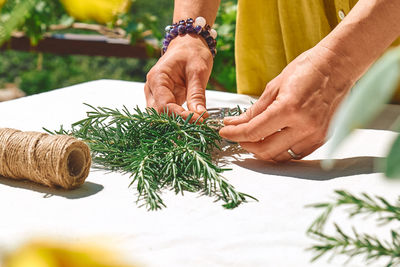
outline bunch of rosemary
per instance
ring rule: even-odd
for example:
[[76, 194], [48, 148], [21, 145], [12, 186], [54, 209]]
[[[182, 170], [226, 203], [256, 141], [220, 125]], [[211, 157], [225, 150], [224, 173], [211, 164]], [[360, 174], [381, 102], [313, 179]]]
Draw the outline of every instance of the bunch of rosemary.
[[389, 203], [385, 198], [377, 196], [373, 198], [365, 193], [358, 197], [347, 192], [337, 190], [336, 192], [336, 198], [333, 202], [314, 204], [309, 206], [315, 208], [324, 210], [317, 218], [310, 227], [307, 232], [310, 237], [319, 242], [308, 249], [316, 253], [312, 261], [314, 261], [326, 254], [331, 254], [332, 257], [336, 255], [346, 255], [349, 260], [358, 255], [364, 256], [367, 263], [383, 258], [388, 260], [386, 266], [400, 266], [400, 234], [395, 230], [390, 230], [391, 240], [382, 240], [375, 236], [367, 233], [359, 233], [354, 226], [351, 234], [347, 233], [338, 225], [334, 222], [334, 234], [328, 234], [324, 229], [328, 219], [333, 211], [340, 207], [346, 207], [350, 218], [359, 215], [377, 215], [377, 222], [379, 226], [392, 222], [400, 222], [400, 199], [394, 204]]
[[220, 137], [208, 120], [191, 122], [192, 115], [186, 119], [174, 114], [169, 115], [165, 113], [159, 114], [153, 109], [147, 109], [143, 112], [137, 107], [132, 114], [125, 106], [122, 110], [103, 107], [96, 108], [87, 104], [91, 109], [87, 114], [87, 118], [72, 124], [72, 129], [67, 131], [62, 128], [54, 133], [61, 134], [68, 134], [83, 140], [90, 146], [93, 156], [94, 163], [113, 171], [120, 171], [131, 174], [132, 180], [130, 186], [135, 185], [138, 192], [138, 202], [142, 201], [149, 210], [156, 210], [166, 206], [160, 196], [161, 190], [166, 188], [174, 190], [177, 194], [185, 191], [194, 192], [200, 192], [210, 196], [215, 196], [225, 202], [224, 207], [230, 209], [236, 207], [249, 198], [255, 199], [249, 195], [239, 192], [220, 175], [227, 170], [217, 166], [210, 155], [212, 151], [219, 148]]

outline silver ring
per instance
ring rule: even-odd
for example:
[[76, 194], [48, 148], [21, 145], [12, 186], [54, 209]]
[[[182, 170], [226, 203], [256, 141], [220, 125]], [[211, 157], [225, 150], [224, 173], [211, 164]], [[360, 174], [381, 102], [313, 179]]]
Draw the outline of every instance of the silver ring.
[[295, 153], [289, 148], [287, 151], [292, 158], [292, 159], [296, 159], [294, 160], [299, 159], [303, 158], [301, 156], [301, 155]]

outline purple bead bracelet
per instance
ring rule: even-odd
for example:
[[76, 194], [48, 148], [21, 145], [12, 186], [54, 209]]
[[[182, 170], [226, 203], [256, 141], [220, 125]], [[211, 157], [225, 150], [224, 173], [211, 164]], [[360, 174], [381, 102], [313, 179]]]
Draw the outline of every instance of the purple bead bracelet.
[[182, 36], [186, 34], [195, 34], [199, 35], [204, 38], [214, 58], [217, 52], [216, 47], [217, 43], [215, 39], [217, 35], [216, 31], [209, 26], [210, 25], [205, 24], [205, 18], [199, 17], [195, 20], [189, 18], [185, 21], [186, 20], [181, 20], [177, 23], [170, 25], [165, 28], [166, 34], [163, 42], [162, 53], [163, 54], [166, 52], [171, 41], [178, 36]]

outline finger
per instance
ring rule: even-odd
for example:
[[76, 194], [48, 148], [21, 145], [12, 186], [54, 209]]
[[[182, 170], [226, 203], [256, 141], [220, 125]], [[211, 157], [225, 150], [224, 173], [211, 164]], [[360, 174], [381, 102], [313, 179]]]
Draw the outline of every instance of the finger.
[[[303, 158], [307, 156], [323, 145], [323, 142], [312, 143], [312, 140], [308, 137], [298, 143], [294, 144], [290, 148], [294, 153], [300, 156], [299, 160], [300, 159]], [[287, 151], [284, 151], [272, 160], [279, 162], [285, 162], [291, 160], [293, 160], [292, 156]]]
[[304, 139], [305, 135], [304, 133], [299, 133], [296, 129], [292, 128], [286, 128], [270, 136], [259, 142], [253, 143], [244, 142], [240, 143], [241, 147], [246, 150], [254, 154], [258, 157], [264, 160], [272, 160], [282, 153], [282, 151], [286, 151], [297, 143]]
[[226, 117], [224, 120], [224, 125], [236, 125], [250, 121], [250, 120], [263, 112], [276, 98], [280, 84], [281, 79], [281, 75], [278, 75], [277, 77], [268, 83], [263, 93], [259, 99], [247, 110], [239, 116]]
[[257, 116], [253, 118], [248, 122], [237, 125], [229, 125], [222, 128], [219, 133], [222, 137], [232, 141], [239, 142], [257, 142], [264, 138], [265, 138], [286, 127], [288, 123], [280, 116], [281, 112], [279, 105], [274, 102], [267, 109]]
[[146, 99], [146, 106], [149, 107], [154, 107], [155, 102], [154, 99], [154, 98], [149, 87], [148, 83], [145, 83], [144, 90], [145, 95]]
[[173, 93], [175, 97], [177, 105], [183, 105], [186, 101], [186, 87], [181, 85], [175, 84]]
[[189, 122], [193, 123], [196, 121], [202, 122], [204, 120], [200, 114], [194, 113], [190, 111], [185, 110], [182, 106], [175, 104], [174, 104], [170, 103], [172, 104], [167, 104], [167, 108], [166, 106], [162, 111], [159, 112], [168, 113], [166, 114], [171, 115], [173, 114], [181, 116], [183, 119], [187, 119], [190, 115], [191, 117], [191, 118]]
[[157, 76], [157, 79], [152, 79], [149, 83], [149, 88], [153, 97], [154, 101], [153, 105], [156, 110], [160, 112], [162, 112], [165, 107], [167, 107], [168, 104], [172, 103], [176, 104], [177, 103], [174, 95], [172, 91], [174, 87], [174, 82], [170, 79], [169, 75], [165, 73], [162, 73]]
[[202, 122], [204, 121], [203, 115], [202, 117], [201, 114], [198, 114], [191, 111], [186, 111], [186, 110], [180, 114], [184, 119], [186, 119], [190, 116], [192, 116], [189, 122], [192, 123], [197, 122], [195, 121]]
[[[294, 148], [297, 145], [293, 145], [292, 148], [289, 148], [277, 156], [273, 158], [274, 161], [279, 162], [286, 162], [292, 160], [299, 160], [303, 158], [304, 156], [299, 147]], [[297, 154], [296, 155], [296, 158], [293, 158], [291, 154], [289, 153], [289, 149], [291, 149], [293, 153]], [[309, 143], [308, 144], [309, 146]], [[298, 152], [299, 151], [301, 152]]]
[[170, 103], [165, 106], [162, 111], [157, 111], [160, 112], [164, 112], [169, 114], [170, 116], [172, 112], [178, 115], [182, 115], [185, 110], [183, 107], [177, 104], [173, 103]]
[[173, 103], [166, 104], [165, 106], [156, 105], [156, 103], [154, 97], [148, 84], [147, 82], [144, 87], [145, 94], [146, 98], [146, 103], [147, 107], [150, 107], [156, 109], [156, 111], [160, 113], [164, 112], [169, 114], [174, 113], [180, 115], [185, 111], [183, 107], [177, 104]]
[[192, 73], [189, 77], [187, 84], [187, 105], [189, 110], [197, 113], [200, 114], [207, 111], [206, 108], [205, 86], [202, 81], [199, 73]]

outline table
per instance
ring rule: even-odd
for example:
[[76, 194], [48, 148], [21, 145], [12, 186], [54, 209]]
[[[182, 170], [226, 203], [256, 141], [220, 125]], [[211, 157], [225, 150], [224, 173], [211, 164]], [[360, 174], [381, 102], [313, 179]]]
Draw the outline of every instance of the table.
[[[345, 189], [353, 193], [364, 192], [385, 196], [389, 200], [396, 200], [400, 189], [400, 183], [388, 180], [373, 169], [373, 161], [384, 156], [397, 134], [388, 130], [364, 129], [356, 131], [343, 145], [335, 156], [338, 160], [333, 170], [325, 171], [321, 169], [319, 160], [325, 158], [324, 146], [303, 160], [280, 165], [259, 161], [246, 154], [238, 157], [225, 156], [233, 170], [225, 173], [225, 177], [239, 190], [257, 197], [259, 202], [252, 201], [232, 210], [224, 210], [219, 203], [213, 203], [213, 199], [188, 192], [183, 196], [164, 191], [163, 196], [168, 207], [160, 211], [150, 212], [135, 205], [136, 196], [133, 189], [127, 188], [130, 182], [129, 175], [93, 170], [83, 186], [73, 191], [58, 191], [29, 183], [0, 178], [0, 248], [11, 249], [32, 238], [46, 237], [83, 242], [89, 240], [98, 240], [121, 251], [129, 259], [147, 266], [278, 266], [287, 267], [310, 266], [311, 252], [304, 250], [314, 242], [305, 236], [306, 229], [320, 212], [312, 209], [306, 209], [304, 205], [329, 200], [335, 189]], [[146, 107], [142, 83], [106, 80], [100, 80], [73, 86], [0, 104], [1, 126], [27, 130], [58, 129], [61, 123], [66, 126], [84, 117], [88, 108], [81, 103], [88, 103], [95, 106], [120, 107]], [[253, 99], [248, 96], [209, 91], [207, 95], [208, 107], [233, 106], [248, 106]], [[371, 233], [379, 230], [361, 219], [357, 221], [357, 229]], [[343, 257], [329, 263], [325, 257], [313, 266], [343, 266]], [[350, 225], [343, 214], [336, 214], [335, 221]], [[392, 119], [400, 109], [392, 107], [389, 111]], [[350, 266], [366, 266], [363, 262], [356, 259]], [[379, 126], [386, 125], [384, 117], [377, 121]]]

